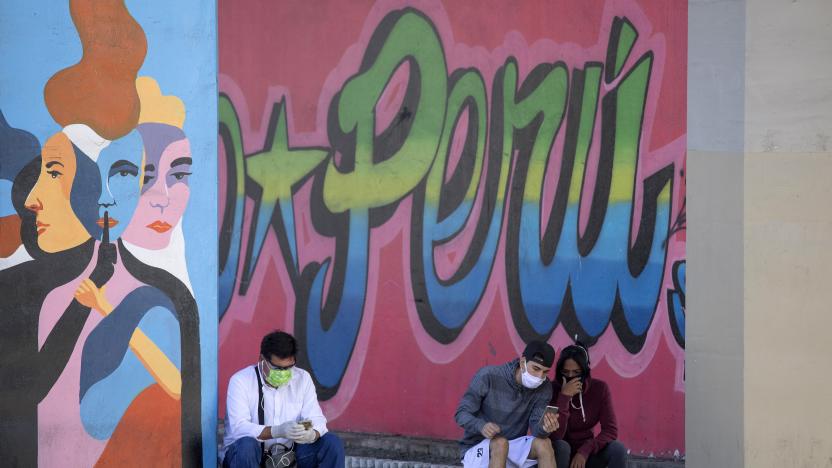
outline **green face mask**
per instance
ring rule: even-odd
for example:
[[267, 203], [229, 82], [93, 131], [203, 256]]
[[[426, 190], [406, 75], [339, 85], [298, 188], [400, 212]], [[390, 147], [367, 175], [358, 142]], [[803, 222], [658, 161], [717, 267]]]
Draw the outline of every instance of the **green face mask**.
[[292, 368], [284, 369], [277, 369], [272, 366], [268, 361], [263, 361], [266, 365], [265, 368], [268, 372], [265, 377], [266, 382], [275, 387], [279, 386], [284, 385], [290, 381], [292, 376]]
[[292, 376], [292, 370], [290, 369], [282, 370], [270, 369], [268, 374], [266, 377], [266, 381], [271, 385], [277, 387], [285, 384], [289, 382]]

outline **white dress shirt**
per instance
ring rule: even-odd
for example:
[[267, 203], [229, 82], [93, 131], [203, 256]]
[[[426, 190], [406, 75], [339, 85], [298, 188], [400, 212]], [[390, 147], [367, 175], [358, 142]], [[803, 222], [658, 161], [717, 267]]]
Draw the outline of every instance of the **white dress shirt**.
[[[251, 437], [258, 440], [261, 433], [266, 426], [278, 425], [288, 421], [310, 420], [314, 429], [322, 436], [328, 432], [326, 421], [318, 402], [315, 386], [309, 373], [297, 367], [292, 367], [292, 376], [288, 384], [275, 388], [266, 384], [261, 372], [263, 395], [264, 425], [258, 424], [258, 384], [256, 372], [260, 372], [258, 365], [250, 365], [237, 372], [231, 377], [227, 391], [226, 417], [225, 430], [222, 453], [223, 458], [228, 447], [240, 438]], [[275, 443], [290, 444], [287, 439], [277, 438], [264, 441], [267, 448]]]

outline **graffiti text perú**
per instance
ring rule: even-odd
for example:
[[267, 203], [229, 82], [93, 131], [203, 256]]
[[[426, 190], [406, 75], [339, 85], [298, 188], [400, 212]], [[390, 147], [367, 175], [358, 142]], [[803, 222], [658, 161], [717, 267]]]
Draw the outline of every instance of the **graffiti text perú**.
[[[312, 371], [322, 398], [334, 395], [347, 367], [362, 320], [367, 285], [369, 236], [371, 228], [385, 224], [404, 198], [411, 199], [409, 251], [413, 295], [423, 328], [439, 343], [453, 342], [476, 310], [499, 261], [503, 263], [513, 323], [522, 338], [548, 337], [558, 324], [591, 344], [610, 324], [628, 351], [639, 352], [661, 296], [674, 169], [672, 164], [640, 178], [636, 175], [654, 52], [629, 57], [639, 34], [625, 17], [613, 20], [606, 56], [582, 64], [540, 63], [522, 78], [515, 58], [509, 55], [491, 78], [490, 91], [480, 70], [473, 67], [448, 71], [443, 45], [431, 20], [415, 9], [390, 12], [377, 27], [366, 48], [359, 71], [344, 83], [329, 104], [327, 119], [328, 147], [290, 147], [285, 100], [274, 106], [262, 151], [244, 155], [241, 129], [232, 101], [221, 95], [219, 131], [227, 159], [228, 187], [220, 240], [220, 311], [226, 310], [234, 294], [245, 294], [269, 228], [276, 233], [296, 293], [295, 333], [304, 345], [304, 364]], [[312, 183], [311, 216], [316, 233], [334, 239], [335, 252], [326, 262], [298, 265], [293, 193], [305, 183]], [[378, 105], [385, 92], [402, 75], [406, 85], [394, 117], [380, 129]], [[466, 246], [450, 267], [439, 268], [437, 250], [462, 240]], [[256, 201], [252, 218], [244, 219], [245, 196]], [[559, 165], [556, 181], [545, 177], [552, 165]], [[505, 240], [505, 257], [497, 256], [499, 240]], [[248, 239], [242, 239], [243, 224], [248, 224]]]

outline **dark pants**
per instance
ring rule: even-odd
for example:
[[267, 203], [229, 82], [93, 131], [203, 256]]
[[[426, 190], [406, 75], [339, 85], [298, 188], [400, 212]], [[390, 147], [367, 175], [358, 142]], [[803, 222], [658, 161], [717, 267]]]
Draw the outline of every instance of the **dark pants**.
[[345, 466], [345, 451], [341, 440], [334, 433], [327, 433], [312, 444], [296, 444], [295, 447], [298, 468], [341, 468]]
[[233, 444], [229, 446], [225, 454], [223, 464], [223, 468], [259, 468], [261, 463], [263, 454], [260, 442], [250, 436], [236, 440]]
[[[342, 468], [345, 464], [345, 455], [343, 445], [340, 439], [334, 433], [327, 433], [314, 443], [310, 444], [295, 444], [295, 451], [298, 468]], [[262, 460], [262, 450], [259, 442], [255, 438], [247, 437], [236, 440], [226, 451], [223, 468], [259, 468]]]
[[[586, 468], [626, 468], [627, 451], [624, 445], [618, 441], [612, 441], [600, 451], [590, 456], [586, 463]], [[569, 468], [572, 456], [570, 446], [565, 440], [555, 440], [554, 445], [556, 464], [557, 468]]]

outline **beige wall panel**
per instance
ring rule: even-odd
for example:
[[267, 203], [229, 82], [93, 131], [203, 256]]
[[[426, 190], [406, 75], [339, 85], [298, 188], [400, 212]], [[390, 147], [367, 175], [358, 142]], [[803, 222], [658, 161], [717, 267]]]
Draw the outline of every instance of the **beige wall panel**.
[[832, 314], [829, 307], [832, 275], [832, 185], [829, 180], [832, 170], [832, 153], [812, 154], [761, 153], [747, 155], [745, 163], [745, 344], [745, 467], [827, 467], [832, 466], [832, 343]]

